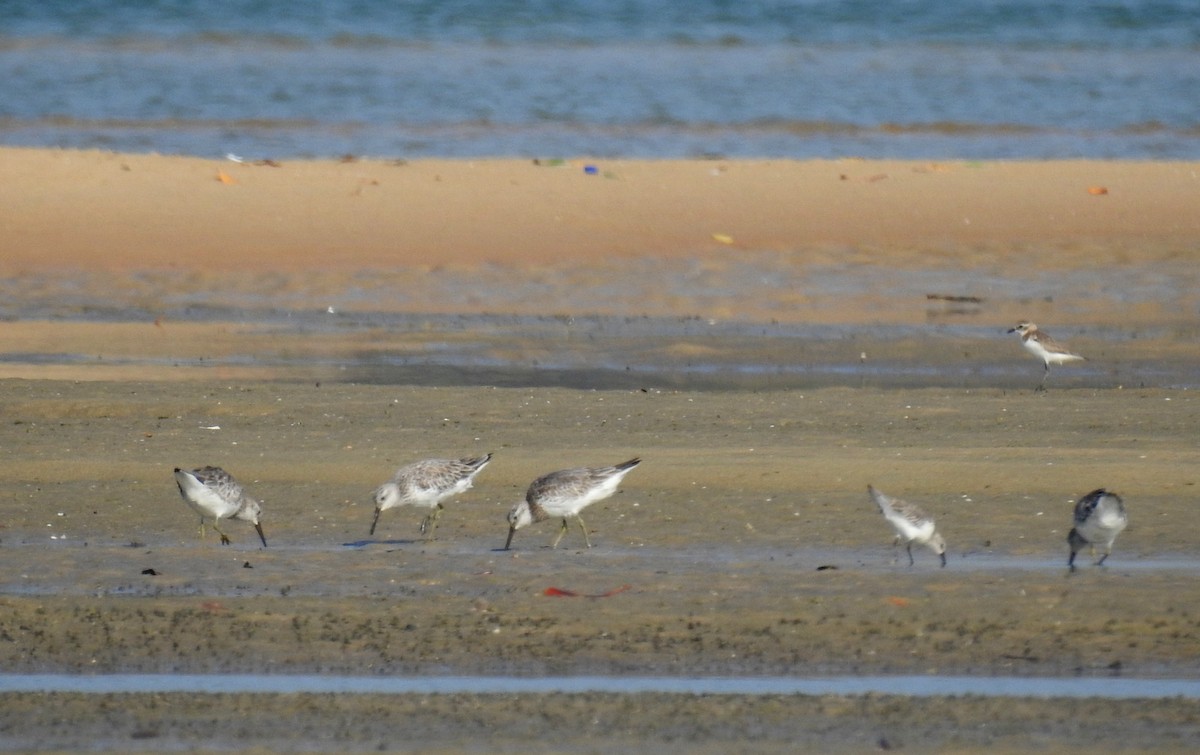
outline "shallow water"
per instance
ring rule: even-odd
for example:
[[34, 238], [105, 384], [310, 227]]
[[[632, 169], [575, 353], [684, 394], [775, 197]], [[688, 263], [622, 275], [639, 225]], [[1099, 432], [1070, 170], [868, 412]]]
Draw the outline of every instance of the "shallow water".
[[[386, 595], [395, 583], [374, 577], [347, 581], [343, 569], [412, 559], [429, 563], [470, 564], [481, 573], [493, 570], [496, 563], [541, 550], [546, 532], [521, 533], [511, 551], [502, 550], [505, 532], [502, 511], [491, 512], [495, 535], [432, 543], [408, 538], [379, 538], [336, 544], [309, 541], [281, 544], [277, 538], [265, 551], [244, 538], [220, 553], [221, 560], [232, 559], [234, 565], [270, 571], [270, 578], [260, 573], [210, 573], [212, 554], [179, 547], [156, 534], [150, 544], [108, 544], [85, 529], [87, 523], [67, 516], [20, 540], [10, 536], [3, 541], [7, 552], [26, 565], [0, 578], [0, 594], [27, 597], [52, 597], [247, 598], [278, 595], [283, 589], [288, 596], [336, 599]], [[692, 571], [698, 566], [778, 574], [769, 564], [798, 573], [837, 573], [865, 579], [912, 575], [923, 578], [1061, 580], [1067, 586], [1100, 578], [1121, 581], [1153, 579], [1186, 580], [1200, 576], [1200, 559], [1185, 554], [1141, 555], [1118, 551], [1102, 567], [1093, 566], [1095, 557], [1083, 552], [1074, 573], [1068, 572], [1065, 553], [1013, 555], [984, 549], [967, 551], [951, 546], [944, 570], [926, 549], [914, 547], [915, 565], [909, 566], [904, 549], [883, 543], [869, 547], [839, 548], [795, 544], [781, 545], [758, 541], [749, 547], [732, 547], [717, 542], [700, 546], [675, 544], [656, 550], [605, 543], [588, 550], [588, 559], [607, 586], [625, 581], [646, 582], [645, 569]], [[546, 585], [559, 584], [564, 575], [544, 576]], [[157, 572], [152, 578], [137, 575], [146, 566]], [[385, 522], [385, 528], [408, 524]]]
[[[225, 379], [245, 369], [254, 379], [392, 385], [719, 390], [799, 389], [841, 386], [1035, 389], [1044, 374], [1041, 365], [1022, 351], [1014, 339], [995, 327], [932, 328], [918, 333], [907, 327], [794, 327], [787, 330], [755, 324], [738, 327], [686, 325], [670, 318], [641, 321], [642, 336], [608, 334], [617, 321], [577, 320], [567, 330], [553, 320], [514, 322], [508, 317], [476, 319], [481, 328], [464, 337], [458, 326], [420, 317], [394, 319], [387, 338], [408, 340], [395, 346], [381, 345], [375, 328], [260, 327], [244, 322], [217, 323], [246, 336], [232, 350], [169, 354], [121, 351], [91, 343], [92, 352], [15, 350], [0, 353], [0, 369], [15, 377], [57, 367], [72, 368], [76, 375], [106, 379], [118, 370], [158, 379]], [[1177, 335], [1158, 340], [1119, 333], [1093, 333], [1076, 348], [1093, 355], [1120, 353], [1120, 357], [1056, 368], [1046, 382], [1060, 388], [1156, 387], [1186, 389], [1200, 388], [1200, 368], [1186, 356], [1153, 356], [1156, 345], [1175, 346]]]
[[1117, 676], [1062, 678], [947, 676], [864, 676], [809, 678], [765, 677], [682, 677], [602, 676], [550, 677], [434, 676], [407, 677], [247, 674], [104, 674], [100, 675], [0, 674], [0, 693], [51, 692], [102, 694], [190, 692], [215, 694], [238, 693], [386, 694], [391, 695], [422, 694], [573, 694], [586, 693], [724, 695], [858, 695], [877, 694], [921, 697], [970, 695], [987, 698], [1011, 698], [1200, 699], [1200, 680], [1122, 678]]

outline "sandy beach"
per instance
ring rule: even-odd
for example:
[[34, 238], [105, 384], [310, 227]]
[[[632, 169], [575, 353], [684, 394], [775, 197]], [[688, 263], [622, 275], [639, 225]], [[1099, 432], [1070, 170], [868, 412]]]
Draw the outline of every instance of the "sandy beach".
[[[1197, 374], [1200, 165], [1188, 163], [957, 163], [730, 161], [325, 161], [255, 164], [146, 155], [0, 149], [0, 273], [7, 316], [0, 328], [1, 663], [7, 673], [805, 675], [944, 674], [1095, 678], [1197, 678], [1200, 634], [1193, 520], [1200, 412], [1188, 376]], [[7, 749], [263, 749], [590, 752], [634, 748], [684, 752], [907, 749], [943, 751], [1186, 751], [1200, 734], [1197, 700], [1086, 701], [868, 696], [521, 696], [93, 695], [6, 693], [0, 740]], [[615, 463], [636, 455], [645, 460], [612, 498], [588, 508], [589, 550], [574, 527], [553, 551], [554, 521], [530, 527], [504, 552], [505, 513], [536, 475], [565, 466]], [[402, 463], [427, 456], [497, 454], [471, 491], [448, 503], [435, 542], [421, 539], [415, 510], [388, 511], [370, 538], [371, 490]], [[229, 523], [232, 547], [201, 539], [173, 484], [173, 466], [224, 465], [265, 501], [266, 550], [245, 523]], [[1071, 502], [1101, 485], [1124, 495], [1132, 520], [1105, 566], [1066, 571]], [[866, 495], [867, 483], [925, 506], [950, 541], [946, 569], [920, 547], [913, 567]], [[1024, 318], [1066, 335], [1089, 362], [1053, 371], [1046, 392], [1034, 392], [1043, 368], [1003, 331]]]
[[9, 275], [49, 269], [125, 270], [190, 269], [209, 273], [505, 265], [541, 267], [641, 258], [719, 258], [747, 251], [880, 255], [890, 266], [944, 264], [943, 254], [961, 256], [963, 250], [1009, 254], [1015, 267], [1041, 248], [1055, 251], [1040, 263], [1057, 270], [1143, 253], [1147, 260], [1192, 249], [1200, 229], [1194, 206], [1200, 187], [1200, 165], [1189, 163], [1075, 161], [1055, 162], [736, 161], [706, 160], [651, 161], [523, 160], [376, 162], [366, 160], [247, 163], [181, 157], [2, 148], [5, 253], [0, 272]]

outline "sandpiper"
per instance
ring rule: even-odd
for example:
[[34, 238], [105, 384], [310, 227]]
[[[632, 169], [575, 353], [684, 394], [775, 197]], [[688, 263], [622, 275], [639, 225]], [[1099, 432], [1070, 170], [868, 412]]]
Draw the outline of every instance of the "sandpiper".
[[555, 549], [568, 529], [567, 519], [572, 516], [576, 517], [588, 548], [592, 547], [580, 513], [586, 506], [610, 496], [615, 492], [624, 476], [642, 461], [637, 457], [616, 465], [596, 468], [573, 468], [550, 473], [536, 479], [528, 488], [525, 498], [511, 509], [507, 517], [510, 527], [505, 549], [509, 549], [516, 531], [532, 523], [554, 517], [563, 519], [560, 531], [551, 546]]
[[1106, 551], [1095, 565], [1102, 565], [1111, 552], [1115, 539], [1128, 526], [1128, 519], [1121, 497], [1102, 488], [1093, 491], [1079, 499], [1074, 508], [1073, 522], [1074, 526], [1070, 531], [1067, 538], [1070, 548], [1068, 567], [1074, 572], [1076, 555], [1084, 545], [1089, 545], [1094, 557], [1096, 544], [1102, 543]]
[[946, 544], [941, 534], [937, 532], [934, 520], [916, 505], [887, 495], [868, 484], [868, 492], [884, 516], [896, 531], [898, 539], [904, 539], [911, 566], [915, 563], [910, 548], [914, 542], [927, 546], [940, 557], [942, 568], [946, 565]]
[[432, 536], [443, 507], [441, 501], [464, 492], [472, 488], [474, 477], [491, 461], [492, 453], [481, 457], [454, 459], [432, 459], [420, 461], [398, 468], [391, 480], [378, 487], [374, 493], [375, 511], [369, 535], [373, 535], [382, 512], [393, 507], [411, 505], [433, 510], [421, 521], [420, 532]]
[[205, 537], [205, 517], [213, 519], [213, 528], [220, 536], [222, 545], [230, 544], [230, 539], [219, 527], [220, 519], [239, 519], [252, 522], [265, 548], [267, 544], [260, 522], [262, 511], [261, 503], [246, 493], [241, 485], [230, 474], [220, 467], [207, 466], [192, 470], [174, 469], [174, 476], [181, 495], [186, 503], [200, 515], [200, 539]]
[[1076, 361], [1085, 361], [1085, 357], [1071, 352], [1064, 346], [1053, 339], [1047, 332], [1040, 330], [1036, 324], [1027, 321], [1019, 323], [1007, 333], [1019, 333], [1022, 344], [1026, 350], [1043, 361], [1044, 367], [1044, 373], [1041, 382], [1036, 390], [1044, 390], [1046, 381], [1052, 364], [1058, 365]]

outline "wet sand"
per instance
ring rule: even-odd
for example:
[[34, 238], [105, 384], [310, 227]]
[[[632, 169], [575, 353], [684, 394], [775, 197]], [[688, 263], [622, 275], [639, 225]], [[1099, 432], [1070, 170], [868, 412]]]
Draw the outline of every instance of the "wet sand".
[[[155, 156], [0, 149], [4, 323], [0, 327], [0, 605], [0, 668], [13, 673], [204, 673], [748, 675], [953, 674], [1036, 676], [1132, 677], [1197, 677], [1200, 639], [1193, 508], [1196, 482], [1197, 170], [1194, 164], [1110, 163], [670, 162], [540, 165], [516, 161], [251, 165]], [[543, 752], [914, 749], [1044, 751], [1186, 750], [1199, 734], [1197, 701], [1052, 701], [964, 698], [625, 695], [74, 695], [2, 694], [0, 744], [10, 749], [515, 750]], [[504, 515], [536, 475], [570, 465], [616, 463], [637, 454], [645, 460], [613, 498], [588, 508], [589, 550], [574, 527], [555, 551], [551, 521], [522, 531], [506, 553]], [[372, 539], [370, 491], [399, 465], [420, 457], [496, 452], [474, 490], [447, 504], [436, 542], [422, 540], [414, 510], [387, 511]], [[266, 550], [243, 522], [228, 525], [234, 546], [199, 540], [195, 518], [179, 499], [171, 468], [222, 464], [266, 502]], [[1132, 519], [1106, 566], [1066, 571], [1071, 502], [1100, 485], [1124, 495]], [[948, 567], [920, 548], [913, 568], [865, 494], [867, 483], [924, 505], [950, 541]], [[1026, 317], [1068, 336], [1091, 361], [1053, 373], [1046, 393], [1033, 392], [1042, 368], [1002, 331]]]
[[[1020, 700], [1001, 706], [982, 698], [905, 699], [900, 697], [615, 695], [507, 696], [500, 698], [465, 695], [409, 696], [307, 695], [127, 695], [102, 700], [64, 693], [5, 699], [5, 720], [24, 719], [23, 727], [32, 732], [61, 731], [57, 736], [37, 735], [8, 739], [25, 749], [93, 749], [97, 729], [126, 751], [169, 751], [182, 741], [191, 747], [219, 749], [212, 743], [232, 740], [251, 745], [239, 751], [402, 752], [637, 752], [698, 753], [869, 752], [891, 750], [933, 752], [1191, 752], [1197, 735], [1195, 703], [1182, 701]], [[71, 731], [63, 731], [62, 721], [72, 721]]]
[[[3, 667], [10, 672], [206, 672], [210, 673], [815, 675], [903, 673], [1096, 677], [1098, 693], [1111, 675], [1195, 678], [1200, 649], [1192, 510], [1199, 406], [1187, 390], [974, 391], [829, 388], [808, 392], [628, 391], [270, 384], [5, 381], [3, 496], [7, 501], [0, 555], [5, 558]], [[634, 742], [680, 750], [704, 747], [859, 749], [882, 738], [930, 748], [1027, 747], [1044, 740], [1104, 749], [1171, 747], [1196, 735], [1200, 703], [1188, 701], [1029, 704], [1008, 700], [815, 699], [589, 695], [404, 698], [305, 696], [206, 696], [198, 711], [157, 712], [180, 695], [128, 697], [116, 711], [105, 696], [52, 695], [82, 716], [76, 739], [50, 737], [24, 705], [45, 706], [45, 695], [6, 695], [6, 742], [59, 742], [65, 750], [102, 731], [114, 742], [155, 748], [202, 741], [203, 720], [233, 718], [240, 724], [220, 737], [273, 749], [312, 743], [289, 738], [259, 708], [293, 710], [331, 737], [327, 749], [412, 748], [524, 745], [536, 751], [583, 751]], [[534, 476], [565, 465], [614, 463], [634, 455], [645, 459], [616, 496], [589, 508], [585, 517], [595, 548], [583, 549], [574, 523], [558, 550], [548, 548], [557, 527], [551, 521], [522, 530], [506, 553], [504, 514]], [[474, 489], [448, 504], [435, 542], [418, 536], [419, 511], [388, 511], [372, 539], [370, 490], [402, 462], [431, 455], [496, 452]], [[207, 463], [223, 464], [265, 501], [266, 550], [245, 523], [229, 523], [233, 547], [199, 540], [195, 519], [178, 498], [169, 469]], [[1125, 495], [1132, 521], [1105, 567], [1066, 571], [1066, 536], [1072, 499], [1101, 484]], [[913, 568], [865, 494], [867, 482], [925, 505], [950, 542], [948, 567], [920, 548]], [[408, 740], [408, 706], [420, 707], [417, 740]], [[513, 713], [551, 704], [551, 718]], [[1136, 721], [1092, 726], [1114, 712]], [[547, 596], [547, 588], [576, 592], [592, 598]]]

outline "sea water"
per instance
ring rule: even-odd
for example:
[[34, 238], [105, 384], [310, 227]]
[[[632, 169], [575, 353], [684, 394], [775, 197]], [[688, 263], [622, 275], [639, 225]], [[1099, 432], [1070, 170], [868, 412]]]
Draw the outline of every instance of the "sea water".
[[346, 154], [384, 158], [518, 156], [831, 158], [835, 157], [1200, 159], [1200, 8], [1191, 0], [769, 0], [758, 2], [639, 0], [458, 0], [416, 1], [158, 0], [0, 2], [0, 144], [255, 158], [334, 157]]

